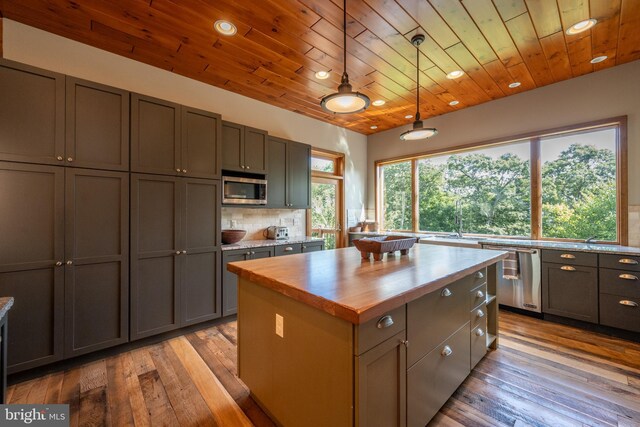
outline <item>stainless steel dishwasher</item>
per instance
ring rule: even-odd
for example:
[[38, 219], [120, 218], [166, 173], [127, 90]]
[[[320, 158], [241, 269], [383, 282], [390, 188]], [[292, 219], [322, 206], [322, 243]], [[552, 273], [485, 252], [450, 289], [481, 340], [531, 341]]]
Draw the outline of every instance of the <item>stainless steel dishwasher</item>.
[[486, 246], [482, 245], [484, 249], [490, 249], [516, 252], [518, 256], [520, 268], [519, 279], [505, 279], [503, 276], [503, 267], [501, 261], [497, 266], [498, 292], [498, 301], [500, 305], [511, 307], [534, 312], [541, 313], [541, 275], [540, 252], [538, 249], [519, 248], [512, 247]]

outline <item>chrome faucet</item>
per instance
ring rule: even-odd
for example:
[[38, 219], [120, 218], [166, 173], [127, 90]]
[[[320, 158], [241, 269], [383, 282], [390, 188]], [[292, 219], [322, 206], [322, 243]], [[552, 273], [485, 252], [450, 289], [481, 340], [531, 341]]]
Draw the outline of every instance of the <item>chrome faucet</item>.
[[594, 236], [590, 237], [584, 240], [584, 243], [594, 243], [596, 238], [597, 238], [597, 236]]

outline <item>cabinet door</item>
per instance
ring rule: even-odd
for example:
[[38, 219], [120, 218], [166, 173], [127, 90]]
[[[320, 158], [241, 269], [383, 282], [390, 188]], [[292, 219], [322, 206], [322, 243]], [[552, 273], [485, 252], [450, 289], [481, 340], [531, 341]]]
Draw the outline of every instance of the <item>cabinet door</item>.
[[68, 165], [79, 167], [125, 171], [129, 170], [129, 92], [122, 90], [74, 78], [66, 77], [66, 151], [65, 160]]
[[222, 254], [222, 296], [223, 300], [222, 313], [223, 317], [237, 313], [238, 298], [237, 281], [237, 275], [228, 271], [227, 266], [229, 262], [242, 261], [247, 260], [250, 255], [250, 250], [238, 250], [234, 251], [224, 251]]
[[0, 160], [53, 164], [62, 164], [64, 157], [64, 96], [65, 81], [63, 75], [0, 59]]
[[302, 252], [305, 253], [309, 252], [322, 251], [324, 248], [324, 243], [322, 242], [308, 242], [302, 244]]
[[221, 130], [221, 120], [220, 115], [188, 107], [182, 106], [182, 152], [181, 154], [183, 174], [190, 177], [209, 178], [217, 179], [220, 178], [219, 166], [219, 157]]
[[178, 178], [134, 174], [131, 178], [131, 307], [130, 335], [133, 340], [171, 330], [179, 327], [179, 298], [178, 287], [180, 274], [178, 260], [181, 255], [179, 244], [180, 213], [179, 209], [180, 191]]
[[262, 130], [248, 127], [245, 127], [244, 132], [244, 163], [243, 161], [244, 170], [251, 173], [257, 173], [264, 174], [267, 170], [268, 155], [267, 148], [267, 132]]
[[593, 267], [574, 266], [549, 263], [542, 263], [542, 271], [543, 313], [551, 314], [575, 319], [598, 324], [598, 291], [597, 268]]
[[170, 102], [132, 93], [131, 98], [131, 170], [135, 172], [142, 172], [171, 175], [182, 174], [180, 154], [180, 106]]
[[357, 377], [356, 385], [356, 403], [358, 408], [355, 426], [379, 427], [406, 426], [406, 379], [407, 375], [406, 362], [405, 331], [402, 331], [362, 355], [355, 357]]
[[97, 171], [67, 168], [66, 173], [65, 252], [67, 264], [65, 270], [65, 357], [70, 357], [117, 345], [128, 341], [128, 299], [129, 295], [128, 276], [129, 218], [129, 178], [127, 173]]
[[243, 165], [244, 165], [243, 151], [244, 141], [244, 126], [229, 122], [222, 121], [222, 146], [221, 150], [222, 164], [222, 169], [240, 171], [244, 171]]
[[289, 207], [300, 209], [308, 209], [310, 206], [310, 187], [311, 183], [310, 164], [310, 147], [309, 145], [292, 142], [288, 142], [288, 148], [287, 165], [288, 175], [287, 179], [288, 183], [288, 189], [287, 198]]
[[284, 244], [275, 246], [275, 256], [283, 256], [288, 255], [297, 254], [302, 252], [302, 245], [298, 243], [295, 243], [291, 244]]
[[287, 154], [287, 141], [279, 138], [269, 137], [268, 142], [269, 158], [268, 156], [267, 185], [267, 207], [274, 208], [282, 208], [287, 206], [286, 196], [287, 174], [286, 170]]
[[186, 251], [180, 257], [183, 267], [183, 274], [180, 284], [182, 305], [181, 310], [181, 326], [188, 325], [220, 317], [221, 313], [220, 259], [219, 238], [220, 211], [219, 196], [219, 181], [213, 180], [191, 179], [183, 178], [181, 186], [183, 194], [182, 237], [181, 250]]
[[19, 164], [0, 162], [0, 236], [0, 295], [12, 296], [16, 299], [11, 312], [11, 331], [8, 344], [10, 350], [8, 357], [9, 372], [11, 373], [47, 364], [61, 359], [63, 351], [64, 279], [64, 169], [60, 167]]

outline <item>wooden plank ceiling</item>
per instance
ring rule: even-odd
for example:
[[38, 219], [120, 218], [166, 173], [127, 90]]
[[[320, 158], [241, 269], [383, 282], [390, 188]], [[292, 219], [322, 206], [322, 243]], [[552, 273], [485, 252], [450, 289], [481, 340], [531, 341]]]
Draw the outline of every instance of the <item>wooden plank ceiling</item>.
[[[410, 123], [404, 116], [415, 113], [416, 78], [415, 71], [416, 53], [409, 40], [418, 32], [427, 36], [421, 47], [420, 76], [421, 115], [425, 118], [478, 104], [635, 60], [640, 58], [640, 0], [347, 0], [348, 71], [353, 88], [366, 94], [373, 100], [382, 99], [387, 103], [353, 115], [331, 115], [320, 109], [319, 100], [337, 89], [342, 71], [342, 0], [0, 0], [0, 11], [4, 17], [198, 80], [212, 85], [365, 134], [370, 134]], [[238, 33], [231, 37], [219, 35], [211, 26], [218, 19], [227, 19], [237, 25]], [[571, 25], [587, 18], [595, 18], [599, 22], [591, 30], [571, 36], [564, 33]], [[445, 74], [458, 68], [466, 72], [457, 80], [446, 79]], [[318, 80], [313, 76], [319, 70], [331, 71], [329, 80]], [[589, 60], [606, 54], [609, 59], [594, 65]], [[516, 80], [522, 84], [513, 90], [507, 86]], [[448, 104], [455, 100], [460, 102], [455, 107]]]

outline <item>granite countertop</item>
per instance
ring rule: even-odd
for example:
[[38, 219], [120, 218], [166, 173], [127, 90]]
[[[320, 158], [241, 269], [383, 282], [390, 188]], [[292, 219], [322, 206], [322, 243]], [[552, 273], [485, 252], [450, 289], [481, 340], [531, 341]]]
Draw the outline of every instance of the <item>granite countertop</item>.
[[2, 320], [9, 310], [13, 305], [14, 301], [14, 297], [0, 297], [0, 320]]
[[222, 251], [253, 248], [258, 247], [264, 247], [282, 245], [300, 243], [305, 243], [323, 241], [321, 238], [306, 236], [293, 236], [287, 239], [277, 240], [245, 240], [232, 244], [223, 244], [221, 247]]
[[228, 263], [228, 270], [245, 279], [354, 324], [363, 323], [429, 293], [437, 291], [443, 287], [480, 269], [498, 262], [507, 256], [507, 251], [483, 250], [458, 247], [415, 244], [407, 255], [386, 255], [383, 261], [363, 260], [359, 251], [352, 247], [334, 250]]
[[436, 235], [424, 233], [392, 232], [350, 232], [349, 234], [376, 236], [389, 235], [399, 235], [415, 237], [420, 239], [424, 239], [423, 243], [435, 242], [442, 243], [451, 242], [453, 246], [457, 242], [461, 242], [478, 243], [482, 245], [488, 245], [520, 247], [544, 249], [567, 250], [583, 252], [604, 253], [623, 255], [640, 256], [640, 248], [610, 244], [552, 241], [519, 239], [475, 237], [471, 235], [466, 236], [462, 239], [458, 238], [451, 238], [440, 235]]

